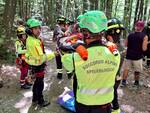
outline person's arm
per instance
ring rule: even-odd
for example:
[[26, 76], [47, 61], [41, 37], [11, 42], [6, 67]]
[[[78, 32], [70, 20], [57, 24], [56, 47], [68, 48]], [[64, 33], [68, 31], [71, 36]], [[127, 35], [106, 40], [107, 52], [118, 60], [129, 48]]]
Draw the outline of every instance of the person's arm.
[[147, 49], [148, 40], [148, 36], [146, 35], [144, 38], [142, 46], [143, 51], [146, 51]]
[[35, 48], [36, 51], [38, 56], [37, 58], [42, 60], [42, 62], [48, 61], [54, 58], [55, 57], [55, 53], [53, 52], [45, 54], [44, 54], [42, 49], [40, 45], [36, 45]]
[[27, 50], [26, 49], [22, 49], [22, 46], [20, 42], [18, 41], [16, 41], [15, 46], [17, 55], [18, 54], [25, 54]]
[[68, 72], [73, 72], [74, 68], [73, 61], [73, 54], [66, 54], [64, 55], [63, 55], [61, 59], [62, 63], [66, 70], [70, 71]]
[[125, 43], [125, 47], [129, 46], [128, 45], [128, 38], [127, 38], [124, 43]]

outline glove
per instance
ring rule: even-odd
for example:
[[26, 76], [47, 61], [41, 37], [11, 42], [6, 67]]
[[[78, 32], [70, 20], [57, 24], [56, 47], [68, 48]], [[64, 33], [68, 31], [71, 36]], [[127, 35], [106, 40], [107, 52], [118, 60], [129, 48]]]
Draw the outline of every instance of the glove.
[[114, 43], [108, 42], [106, 45], [107, 47], [110, 51], [111, 52], [116, 56], [118, 55], [118, 52], [117, 47]]

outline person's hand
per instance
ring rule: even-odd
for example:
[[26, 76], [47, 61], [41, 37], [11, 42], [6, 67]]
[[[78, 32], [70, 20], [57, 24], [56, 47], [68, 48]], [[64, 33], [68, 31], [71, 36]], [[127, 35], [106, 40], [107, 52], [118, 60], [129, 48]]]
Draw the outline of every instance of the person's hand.
[[118, 55], [118, 52], [116, 44], [110, 42], [108, 43], [107, 43], [106, 47], [107, 45], [107, 47], [110, 51], [111, 52], [116, 56]]

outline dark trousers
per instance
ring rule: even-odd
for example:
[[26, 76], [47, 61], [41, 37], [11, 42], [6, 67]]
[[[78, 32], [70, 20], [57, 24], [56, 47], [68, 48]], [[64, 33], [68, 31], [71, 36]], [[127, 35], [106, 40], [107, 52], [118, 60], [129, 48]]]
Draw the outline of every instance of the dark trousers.
[[32, 91], [33, 91], [33, 97], [32, 101], [35, 102], [37, 101], [39, 105], [40, 104], [44, 102], [43, 96], [44, 82], [44, 77], [36, 77], [36, 79], [34, 83]]
[[55, 58], [57, 67], [57, 69], [62, 69], [62, 68], [61, 55], [57, 55]]
[[73, 80], [73, 88], [74, 98], [76, 99], [77, 86], [77, 79], [75, 74], [74, 73]]
[[32, 66], [33, 73], [35, 74], [35, 83], [34, 81], [32, 92], [33, 90], [33, 97], [32, 101], [34, 102], [38, 102], [38, 104], [40, 104], [44, 102], [43, 96], [44, 82], [44, 74], [45, 64], [43, 64], [39, 66]]
[[110, 104], [102, 105], [95, 105], [89, 106], [81, 104], [82, 103], [75, 102], [76, 113], [111, 113], [111, 105]]
[[117, 90], [119, 86], [120, 82], [120, 80], [116, 81], [118, 80], [115, 81], [114, 90], [114, 98], [112, 102], [112, 108], [115, 110], [119, 109], [118, 96]]

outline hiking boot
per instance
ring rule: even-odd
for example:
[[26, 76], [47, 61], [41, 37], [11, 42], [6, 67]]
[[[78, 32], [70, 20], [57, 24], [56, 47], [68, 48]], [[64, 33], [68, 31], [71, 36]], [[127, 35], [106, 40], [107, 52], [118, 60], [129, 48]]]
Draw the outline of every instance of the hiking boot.
[[138, 87], [139, 87], [139, 81], [135, 81], [133, 86]]
[[57, 79], [62, 79], [62, 73], [58, 73], [57, 75]]
[[72, 79], [71, 78], [73, 74], [74, 73], [67, 73], [68, 79]]
[[110, 113], [120, 113], [122, 111], [119, 109], [115, 110], [111, 110], [113, 111]]
[[34, 106], [38, 104], [38, 101], [36, 101], [32, 100], [32, 106]]
[[51, 102], [45, 101], [41, 102], [43, 103], [38, 103], [40, 107], [45, 107], [51, 104], [49, 103]]
[[23, 85], [21, 85], [21, 89], [30, 89], [32, 87], [26, 84]]
[[122, 80], [120, 87], [126, 87], [126, 80]]

